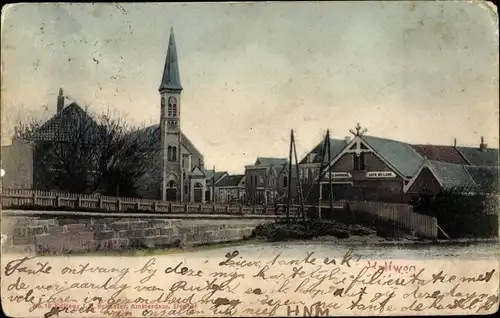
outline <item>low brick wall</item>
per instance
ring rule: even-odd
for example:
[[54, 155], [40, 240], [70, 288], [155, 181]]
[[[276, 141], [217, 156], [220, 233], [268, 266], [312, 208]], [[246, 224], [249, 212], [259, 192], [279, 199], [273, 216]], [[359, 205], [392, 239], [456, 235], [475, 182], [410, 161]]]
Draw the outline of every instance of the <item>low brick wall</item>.
[[50, 217], [8, 216], [2, 215], [2, 221], [3, 251], [8, 252], [33, 252], [37, 253], [86, 252], [111, 250], [115, 251], [137, 249], [153, 249], [173, 247], [184, 247], [203, 244], [218, 243], [240, 240], [250, 236], [257, 225], [267, 222], [272, 222], [274, 218], [260, 219], [237, 218], [231, 219], [208, 219], [198, 220], [194, 218], [180, 219], [108, 217], [103, 216], [94, 218], [86, 216], [72, 217], [64, 216]]

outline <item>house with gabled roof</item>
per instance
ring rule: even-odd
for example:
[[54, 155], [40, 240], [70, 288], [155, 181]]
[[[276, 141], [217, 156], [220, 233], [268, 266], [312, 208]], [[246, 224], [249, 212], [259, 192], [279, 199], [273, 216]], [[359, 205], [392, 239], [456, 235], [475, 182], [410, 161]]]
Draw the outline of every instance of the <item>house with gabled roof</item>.
[[250, 203], [269, 204], [275, 202], [284, 192], [284, 187], [287, 176], [281, 173], [281, 172], [286, 165], [288, 165], [288, 160], [285, 158], [280, 158], [258, 157], [253, 165], [249, 165], [245, 166], [245, 186], [246, 200]]
[[[494, 160], [494, 154], [498, 154], [498, 149], [491, 149], [486, 152], [483, 145], [478, 148], [455, 147], [434, 145], [413, 145], [399, 141], [367, 135], [363, 133], [358, 125], [355, 132], [351, 131], [355, 138], [335, 139], [330, 139], [330, 159], [323, 148], [323, 142], [314, 147], [300, 162], [300, 179], [305, 188], [314, 188], [319, 180], [321, 187], [312, 191], [312, 196], [307, 199], [311, 202], [328, 199], [330, 179], [334, 199], [348, 199], [395, 202], [406, 202], [409, 198], [409, 194], [419, 189], [421, 184], [426, 184], [435, 190], [458, 186], [471, 191], [479, 191], [478, 184], [483, 184], [484, 191], [492, 191], [492, 187], [484, 184], [491, 184], [491, 180], [482, 182], [470, 176], [476, 172], [476, 178], [495, 178], [498, 174], [498, 158]], [[497, 165], [496, 167], [482, 168], [481, 164]], [[318, 181], [321, 170], [322, 176]], [[321, 154], [325, 155], [322, 161]]]
[[[17, 126], [11, 146], [2, 147], [2, 160], [7, 169], [16, 173], [9, 173], [11, 177], [22, 177], [23, 182], [15, 181], [9, 183], [9, 178], [4, 179], [4, 188], [23, 188], [47, 190], [76, 191], [82, 191], [86, 189], [85, 185], [95, 177], [95, 169], [99, 159], [98, 153], [95, 149], [104, 132], [99, 124], [80, 106], [75, 101], [68, 104], [68, 100], [65, 96], [61, 87], [57, 99], [57, 111], [53, 116], [39, 126], [35, 123], [27, 123], [33, 127], [26, 127], [26, 131], [21, 131]], [[82, 164], [76, 165], [74, 169], [62, 169], [67, 165], [78, 160]], [[6, 158], [12, 154], [13, 158]], [[66, 145], [59, 148], [58, 145]], [[78, 179], [79, 183], [74, 180]]]
[[442, 190], [460, 189], [466, 193], [477, 191], [477, 187], [471, 176], [466, 169], [467, 165], [435, 161], [426, 159], [414, 178], [405, 186], [405, 192], [410, 195], [417, 195], [424, 191], [428, 191], [431, 193], [436, 193]]
[[206, 182], [207, 186], [206, 197], [206, 201], [211, 201], [209, 202], [218, 201], [216, 188], [219, 182], [225, 178], [229, 174], [225, 171], [216, 171], [214, 169], [210, 170], [205, 170]]
[[240, 174], [230, 175], [226, 174], [215, 186], [216, 190], [216, 201], [223, 203], [231, 203], [244, 202], [245, 196], [245, 174]]

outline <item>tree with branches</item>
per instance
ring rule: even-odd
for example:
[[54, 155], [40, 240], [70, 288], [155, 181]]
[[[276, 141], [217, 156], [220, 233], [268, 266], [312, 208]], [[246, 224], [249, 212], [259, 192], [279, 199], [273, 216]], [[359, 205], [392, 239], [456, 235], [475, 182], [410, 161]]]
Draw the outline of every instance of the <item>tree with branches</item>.
[[160, 133], [155, 129], [141, 129], [128, 125], [124, 119], [110, 114], [96, 115], [90, 112], [87, 107], [83, 109], [74, 103], [44, 123], [33, 118], [21, 120], [16, 124], [15, 137], [29, 142], [33, 145], [34, 175], [34, 186], [39, 189], [56, 190], [80, 193], [100, 193], [104, 195], [137, 196], [137, 191], [141, 177], [153, 169], [157, 163]]

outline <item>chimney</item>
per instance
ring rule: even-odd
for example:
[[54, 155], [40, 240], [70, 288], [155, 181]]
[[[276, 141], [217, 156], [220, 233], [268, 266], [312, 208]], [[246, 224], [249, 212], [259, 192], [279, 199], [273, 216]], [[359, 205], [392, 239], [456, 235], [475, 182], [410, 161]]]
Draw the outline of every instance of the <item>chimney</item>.
[[57, 113], [60, 113], [63, 109], [64, 105], [64, 101], [63, 90], [61, 87], [59, 90], [59, 94], [57, 100]]
[[487, 149], [487, 144], [484, 143], [484, 138], [485, 137], [481, 136], [481, 142], [479, 147], [481, 151], [485, 152]]
[[350, 136], [346, 136], [345, 139], [345, 143], [346, 145], [350, 143], [351, 139], [351, 137]]

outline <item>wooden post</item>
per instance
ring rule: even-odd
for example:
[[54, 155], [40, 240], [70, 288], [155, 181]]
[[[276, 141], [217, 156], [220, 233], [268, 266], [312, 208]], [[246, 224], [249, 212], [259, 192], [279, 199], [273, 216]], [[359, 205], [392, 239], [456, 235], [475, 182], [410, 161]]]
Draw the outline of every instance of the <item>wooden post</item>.
[[55, 199], [56, 203], [56, 207], [60, 207], [60, 197], [58, 194], [56, 197], [56, 201]]
[[225, 214], [229, 214], [229, 208], [226, 204], [225, 209]]
[[[321, 221], [322, 218], [321, 212], [322, 189], [321, 184], [321, 179], [323, 175], [323, 164], [325, 160], [325, 158], [327, 143], [329, 144], [329, 137], [330, 136], [326, 135], [324, 141], [321, 153], [321, 158], [320, 169], [318, 175], [318, 184], [317, 182], [319, 192], [318, 195], [318, 217]], [[327, 166], [327, 168], [330, 162], [330, 156], [329, 154], [328, 162]], [[332, 171], [329, 171], [329, 175], [330, 173]], [[309, 193], [311, 192], [310, 190]]]
[[[332, 183], [332, 175], [330, 170], [329, 173], [329, 197], [330, 211], [330, 215], [333, 215], [333, 202]], [[327, 160], [331, 160], [331, 156], [330, 137], [330, 132], [331, 131], [327, 130], [327, 134], [328, 156], [329, 159]]]
[[239, 207], [239, 213], [242, 214], [243, 214], [243, 207], [241, 204]]
[[98, 207], [99, 209], [103, 209], [103, 201], [101, 197], [99, 197], [98, 200]]
[[32, 203], [35, 207], [37, 198], [36, 192], [33, 192], [32, 197], [32, 198], [33, 203]]
[[184, 213], [188, 214], [186, 213], [188, 213], [188, 205], [186, 202], [184, 205]]
[[214, 213], [215, 215], [216, 211], [215, 202], [214, 204], [213, 202], [212, 207], [212, 213]]
[[[304, 201], [302, 191], [302, 185], [300, 180], [299, 178], [298, 185], [298, 194], [300, 205], [300, 207], [302, 211], [302, 219], [305, 226], [306, 216], [305, 217]], [[297, 155], [296, 151], [296, 147], [294, 137], [293, 131], [292, 129], [292, 134], [291, 136], [295, 160], [296, 164], [296, 169], [298, 175], [299, 173], [299, 168]]]
[[139, 211], [141, 207], [140, 202], [139, 200], [138, 203], [137, 201], [135, 205], [136, 211]]
[[76, 205], [77, 208], [81, 207], [81, 197], [79, 196], [77, 196]]
[[203, 210], [202, 204], [199, 204], [198, 209], [198, 211], [201, 215], [202, 212], [202, 208]]
[[168, 213], [172, 213], [172, 204], [173, 203], [169, 202], [168, 207]]
[[153, 212], [158, 212], [158, 202], [156, 201], [154, 201], [153, 206]]
[[117, 212], [121, 211], [121, 201], [118, 197], [116, 204], [116, 211], [119, 211]]
[[[290, 141], [289, 152], [289, 156], [288, 161], [289, 159], [288, 179], [288, 194], [286, 212], [286, 221], [288, 224], [289, 220], [290, 214], [291, 192], [291, 188], [292, 170], [292, 156], [293, 130], [291, 130]], [[300, 176], [297, 172], [296, 178], [298, 183], [300, 180]], [[297, 171], [298, 173], [298, 168]]]

